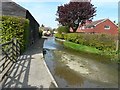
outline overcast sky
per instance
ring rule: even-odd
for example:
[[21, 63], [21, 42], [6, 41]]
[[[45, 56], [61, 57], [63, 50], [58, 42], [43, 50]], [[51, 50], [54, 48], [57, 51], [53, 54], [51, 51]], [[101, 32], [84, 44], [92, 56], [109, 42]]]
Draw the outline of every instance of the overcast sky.
[[[40, 25], [43, 24], [46, 26], [51, 26], [49, 27], [56, 28], [58, 23], [59, 22], [55, 21], [55, 20], [57, 16], [55, 15], [57, 10], [57, 6], [59, 6], [65, 4], [69, 2], [69, 0], [12, 0], [16, 2], [17, 2], [17, 3], [30, 11], [31, 13], [39, 23]], [[107, 18], [111, 19], [110, 20], [118, 22], [118, 1], [120, 0], [98, 0], [100, 1], [96, 0], [92, 0], [91, 4], [92, 3], [96, 8], [97, 6], [96, 10], [97, 10], [96, 14], [97, 14], [94, 18], [93, 20], [97, 20]]]

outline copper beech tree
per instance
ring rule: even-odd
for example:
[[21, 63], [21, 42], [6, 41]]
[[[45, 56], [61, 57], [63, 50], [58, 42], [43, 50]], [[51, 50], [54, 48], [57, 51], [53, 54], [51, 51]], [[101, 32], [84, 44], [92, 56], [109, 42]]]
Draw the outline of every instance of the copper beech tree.
[[95, 5], [92, 5], [90, 1], [84, 2], [73, 2], [73, 0], [71, 1], [67, 4], [61, 5], [62, 6], [58, 6], [57, 14], [55, 14], [59, 17], [56, 19], [61, 25], [66, 26], [68, 26], [72, 28], [74, 32], [75, 32], [81, 22], [82, 25], [85, 21], [86, 20], [92, 20], [93, 18], [96, 14], [95, 15], [96, 9], [95, 11], [96, 7], [93, 6]]

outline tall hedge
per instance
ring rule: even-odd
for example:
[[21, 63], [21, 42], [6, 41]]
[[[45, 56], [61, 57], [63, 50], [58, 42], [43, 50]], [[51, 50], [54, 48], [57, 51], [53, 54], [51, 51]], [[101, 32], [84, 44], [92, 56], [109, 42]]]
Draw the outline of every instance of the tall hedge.
[[29, 31], [28, 29], [29, 25], [29, 20], [28, 20], [24, 18], [19, 17], [7, 16], [0, 16], [2, 17], [0, 21], [3, 23], [0, 24], [1, 28], [0, 33], [1, 33], [0, 37], [2, 40], [0, 43], [1, 44], [9, 41], [13, 39], [14, 38], [16, 38], [20, 44], [21, 48], [21, 52], [23, 52], [25, 50], [28, 43]]

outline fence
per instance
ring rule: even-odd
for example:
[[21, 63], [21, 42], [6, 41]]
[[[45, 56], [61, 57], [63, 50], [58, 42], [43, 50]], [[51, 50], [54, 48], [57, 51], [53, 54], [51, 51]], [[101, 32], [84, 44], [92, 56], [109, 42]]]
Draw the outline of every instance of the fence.
[[12, 39], [12, 41], [5, 43], [1, 45], [0, 46], [1, 50], [0, 63], [0, 78], [1, 76], [0, 81], [2, 81], [3, 80], [6, 75], [7, 77], [7, 74], [12, 66], [17, 60], [17, 59], [20, 54], [20, 46], [17, 40], [16, 39]]

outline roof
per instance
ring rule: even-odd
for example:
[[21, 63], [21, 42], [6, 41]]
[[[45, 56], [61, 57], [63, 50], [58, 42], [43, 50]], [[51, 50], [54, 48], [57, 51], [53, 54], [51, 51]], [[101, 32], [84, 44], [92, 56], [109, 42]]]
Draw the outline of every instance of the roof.
[[26, 9], [16, 3], [11, 1], [12, 2], [2, 2], [2, 15], [4, 15], [17, 16], [24, 17], [25, 19], [26, 15]]
[[11, 0], [6, 0], [1, 2], [3, 3], [0, 5], [1, 8], [2, 6], [2, 15], [8, 15], [13, 16], [17, 16], [29, 19], [29, 17], [25, 16], [28, 14], [33, 18], [35, 22], [39, 25], [39, 24], [32, 15], [29, 11], [29, 10], [26, 9], [15, 2]]
[[88, 24], [86, 24], [85, 28], [90, 28], [95, 26], [107, 20], [108, 19], [102, 19], [100, 20], [94, 21]]
[[5, 3], [10, 4], [11, 3], [16, 6], [22, 9], [22, 10], [26, 10], [26, 9], [15, 2], [11, 0], [2, 0], [2, 4]]

